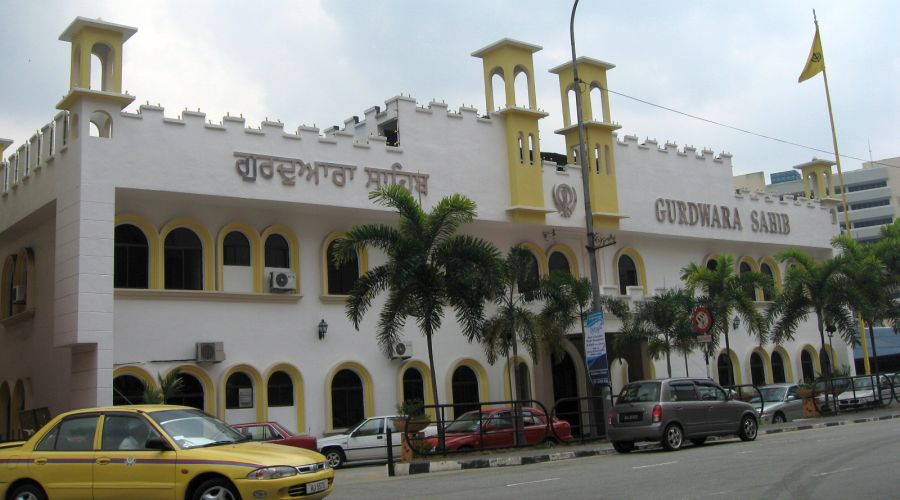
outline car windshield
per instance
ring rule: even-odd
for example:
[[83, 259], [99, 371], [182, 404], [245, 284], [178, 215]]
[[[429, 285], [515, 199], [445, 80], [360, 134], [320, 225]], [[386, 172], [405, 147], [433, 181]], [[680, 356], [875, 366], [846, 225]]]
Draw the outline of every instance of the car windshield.
[[862, 390], [869, 390], [873, 388], [873, 378], [861, 378], [859, 379], [854, 379], [852, 383], [852, 387], [857, 391]]
[[451, 433], [457, 433], [478, 432], [480, 424], [485, 417], [479, 415], [478, 411], [472, 411], [464, 414], [452, 422], [446, 427], [445, 431]]
[[229, 444], [248, 440], [249, 436], [245, 436], [233, 429], [226, 423], [199, 410], [177, 409], [179, 410], [164, 410], [149, 414], [182, 449]]
[[[779, 402], [783, 401], [787, 388], [785, 387], [760, 387], [760, 393], [764, 402]], [[751, 399], [751, 403], [755, 403], [760, 401], [760, 396], [756, 395]]]
[[659, 400], [660, 382], [641, 382], [627, 385], [623, 389], [618, 397], [617, 404], [625, 403], [646, 402], [654, 402]]

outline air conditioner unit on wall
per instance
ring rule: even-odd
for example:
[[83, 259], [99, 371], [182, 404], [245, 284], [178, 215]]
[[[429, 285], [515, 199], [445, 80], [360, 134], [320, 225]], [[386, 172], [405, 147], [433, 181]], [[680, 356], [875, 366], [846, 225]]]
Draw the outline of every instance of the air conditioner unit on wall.
[[198, 342], [196, 345], [196, 362], [210, 362], [217, 363], [225, 360], [224, 343], [222, 342]]
[[269, 280], [270, 290], [277, 291], [288, 291], [296, 289], [296, 276], [294, 272], [290, 271], [272, 271], [269, 275]]
[[407, 359], [411, 358], [413, 354], [412, 349], [412, 343], [407, 341], [403, 341], [401, 342], [397, 342], [392, 346], [391, 351], [391, 359]]
[[12, 302], [15, 304], [22, 304], [26, 303], [26, 287], [22, 285], [17, 285], [13, 287], [13, 293]]

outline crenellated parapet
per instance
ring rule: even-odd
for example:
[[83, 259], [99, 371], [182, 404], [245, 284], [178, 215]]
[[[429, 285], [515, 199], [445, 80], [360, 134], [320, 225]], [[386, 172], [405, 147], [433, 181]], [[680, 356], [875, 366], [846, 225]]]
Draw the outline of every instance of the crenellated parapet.
[[616, 145], [624, 151], [629, 148], [641, 151], [652, 152], [652, 151], [677, 158], [692, 159], [708, 162], [726, 167], [732, 169], [732, 154], [725, 152], [716, 153], [708, 148], [703, 148], [698, 152], [697, 148], [691, 145], [684, 145], [680, 150], [677, 143], [666, 141], [661, 147], [656, 139], [646, 137], [642, 143], [638, 136], [633, 134], [627, 134], [616, 138]]

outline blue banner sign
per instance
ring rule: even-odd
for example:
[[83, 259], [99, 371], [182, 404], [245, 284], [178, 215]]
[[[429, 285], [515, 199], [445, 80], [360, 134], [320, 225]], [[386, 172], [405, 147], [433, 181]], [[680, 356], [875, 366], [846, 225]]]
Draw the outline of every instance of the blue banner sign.
[[585, 345], [586, 361], [592, 383], [596, 385], [610, 383], [608, 356], [606, 345], [604, 316], [602, 310], [588, 314], [587, 323]]

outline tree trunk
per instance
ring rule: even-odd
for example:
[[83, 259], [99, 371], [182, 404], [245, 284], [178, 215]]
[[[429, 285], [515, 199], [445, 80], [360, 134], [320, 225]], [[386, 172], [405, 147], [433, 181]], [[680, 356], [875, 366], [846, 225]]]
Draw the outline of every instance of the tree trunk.
[[[736, 379], [732, 363], [730, 346], [729, 337], [729, 329], [727, 321], [727, 317], [725, 320], [725, 334], [726, 352], [725, 352], [727, 363], [729, 375], [729, 385], [736, 385]], [[716, 366], [719, 366], [716, 359]]]
[[670, 358], [670, 349], [669, 336], [666, 332], [665, 337], [666, 342], [665, 355], [666, 353], [667, 371], [668, 377], [671, 378], [672, 376], [672, 370]]
[[430, 372], [431, 376], [431, 380], [433, 400], [435, 407], [435, 414], [438, 433], [438, 450], [445, 450], [445, 435], [443, 421], [443, 412], [441, 407], [440, 409], [437, 384], [435, 372], [432, 342], [432, 331], [425, 332], [426, 337]]
[[685, 373], [686, 377], [689, 377], [688, 358], [687, 353], [683, 353], [684, 360], [685, 364]]

